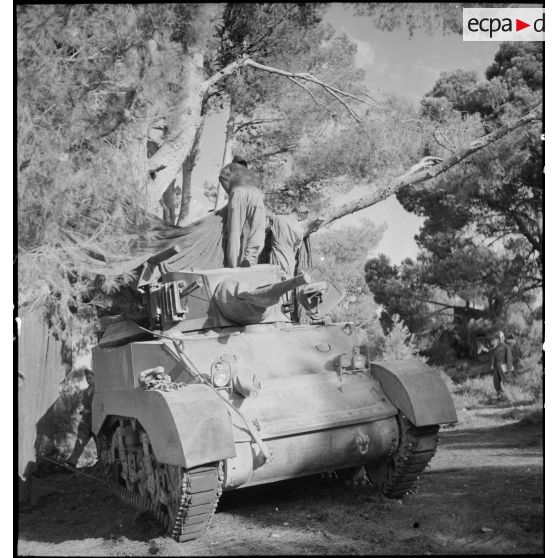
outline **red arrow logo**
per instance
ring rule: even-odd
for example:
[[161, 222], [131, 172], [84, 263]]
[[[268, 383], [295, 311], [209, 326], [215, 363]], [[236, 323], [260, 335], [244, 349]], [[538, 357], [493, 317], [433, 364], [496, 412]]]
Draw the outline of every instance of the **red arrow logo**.
[[519, 31], [524, 29], [531, 26], [531, 25], [521, 20], [516, 18], [516, 31]]

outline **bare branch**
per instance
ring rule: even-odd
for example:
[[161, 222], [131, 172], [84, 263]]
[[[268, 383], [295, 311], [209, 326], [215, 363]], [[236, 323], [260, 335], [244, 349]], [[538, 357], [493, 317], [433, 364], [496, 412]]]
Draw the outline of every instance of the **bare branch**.
[[250, 59], [246, 59], [245, 65], [260, 70], [306, 81], [319, 85], [327, 90], [331, 94], [336, 94], [345, 96], [372, 107], [377, 110], [388, 112], [390, 109], [385, 109], [379, 106], [353, 94], [336, 88], [323, 82], [311, 74], [309, 73], [299, 73], [291, 72], [260, 64]]
[[322, 102], [317, 99], [308, 87], [307, 87], [302, 83], [299, 82], [295, 79], [289, 76], [288, 75], [288, 79], [297, 85], [305, 90], [311, 97], [315, 102], [317, 104], [322, 107], [331, 114], [334, 114], [329, 107]]
[[241, 123], [234, 129], [233, 134], [237, 133], [244, 128], [248, 126], [264, 124], [286, 120], [289, 118], [270, 118], [268, 119], [257, 119], [244, 122]]
[[[156, 175], [149, 185], [149, 205], [151, 209], [157, 211], [156, 207], [161, 196], [166, 190], [171, 180], [176, 176], [185, 157], [192, 146], [195, 131], [199, 126], [199, 116], [203, 108], [203, 102], [207, 97], [208, 91], [223, 79], [244, 67], [251, 67], [258, 70], [293, 78], [298, 85], [302, 86], [302, 80], [319, 85], [340, 102], [353, 118], [360, 123], [358, 115], [341, 97], [345, 97], [353, 99], [379, 110], [384, 110], [372, 103], [351, 93], [346, 92], [324, 83], [311, 74], [307, 73], [295, 73], [257, 63], [245, 54], [240, 58], [229, 64], [205, 80], [201, 79], [202, 63], [202, 58], [197, 52], [188, 63], [192, 69], [184, 72], [185, 78], [184, 86], [190, 93], [183, 101], [177, 111], [177, 122], [167, 140], [161, 147], [149, 160], [149, 171], [152, 176], [154, 169], [164, 165], [164, 170]], [[303, 88], [309, 92], [308, 88]]]
[[287, 152], [292, 151], [296, 148], [297, 144], [290, 144], [262, 154], [248, 160], [247, 162], [249, 163], [265, 158], [270, 157]]
[[[455, 153], [455, 146], [448, 141], [447, 137], [442, 133], [444, 132], [439, 131], [440, 126], [436, 126], [436, 127], [433, 132], [433, 136], [436, 142], [439, 145], [443, 148], [450, 151], [450, 152]], [[441, 143], [437, 137], [437, 133], [438, 131], [445, 142], [445, 144]]]
[[341, 97], [328, 86], [324, 84], [320, 84], [326, 91], [328, 93], [340, 102], [351, 116], [355, 119], [358, 124], [362, 123], [361, 122], [358, 116], [354, 110], [350, 107], [348, 105]]
[[382, 110], [388, 110], [383, 107], [382, 107], [380, 102], [369, 94], [367, 93], [362, 93], [363, 96], [368, 98], [378, 105], [378, 109], [379, 108]]

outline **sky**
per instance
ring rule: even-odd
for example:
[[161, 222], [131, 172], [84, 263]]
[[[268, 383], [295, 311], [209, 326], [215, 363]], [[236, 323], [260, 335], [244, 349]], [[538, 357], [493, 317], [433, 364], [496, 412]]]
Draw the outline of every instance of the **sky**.
[[[457, 69], [474, 70], [481, 76], [492, 61], [500, 43], [494, 42], [463, 42], [461, 35], [429, 36], [418, 30], [411, 39], [406, 30], [383, 32], [373, 27], [369, 17], [355, 16], [350, 9], [339, 3], [332, 3], [324, 19], [332, 25], [337, 33], [346, 33], [357, 45], [355, 63], [366, 71], [366, 82], [371, 92], [394, 93], [407, 97], [417, 102], [432, 87], [442, 71], [449, 71]], [[418, 248], [413, 237], [420, 230], [421, 218], [405, 211], [394, 196], [385, 201], [339, 220], [330, 226], [336, 228], [357, 224], [362, 217], [381, 224], [386, 221], [388, 226], [380, 243], [370, 256], [385, 253], [395, 264], [407, 257], [416, 258]], [[196, 218], [206, 213], [211, 206], [203, 194], [203, 181], [216, 182], [223, 154], [226, 121], [229, 115], [224, 111], [207, 118], [200, 146], [200, 155], [192, 176], [192, 193], [191, 218]], [[335, 204], [358, 198], [367, 193], [365, 188], [359, 187], [336, 199]]]

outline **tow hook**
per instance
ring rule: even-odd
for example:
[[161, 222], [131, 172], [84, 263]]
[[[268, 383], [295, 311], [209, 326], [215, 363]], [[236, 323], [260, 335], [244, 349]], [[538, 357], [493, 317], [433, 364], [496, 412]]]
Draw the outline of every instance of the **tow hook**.
[[355, 437], [354, 441], [355, 449], [364, 456], [368, 452], [369, 448], [369, 442], [370, 440], [368, 435], [358, 432]]

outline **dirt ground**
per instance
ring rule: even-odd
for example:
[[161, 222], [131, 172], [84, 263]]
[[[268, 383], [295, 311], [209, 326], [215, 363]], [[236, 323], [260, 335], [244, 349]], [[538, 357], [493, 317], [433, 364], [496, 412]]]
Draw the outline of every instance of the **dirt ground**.
[[138, 556], [296, 554], [473, 554], [543, 553], [543, 490], [542, 423], [540, 419], [524, 418], [530, 409], [491, 407], [469, 411], [460, 410], [460, 426], [442, 431], [439, 450], [419, 482], [418, 490], [401, 500], [390, 500], [378, 496], [369, 488], [348, 489], [339, 482], [323, 480], [315, 476], [225, 493], [210, 527], [201, 540], [180, 544], [164, 536], [155, 524], [115, 498], [98, 482], [82, 475], [52, 475], [43, 479], [59, 492], [44, 498], [35, 509], [21, 507], [19, 515], [18, 555]]

